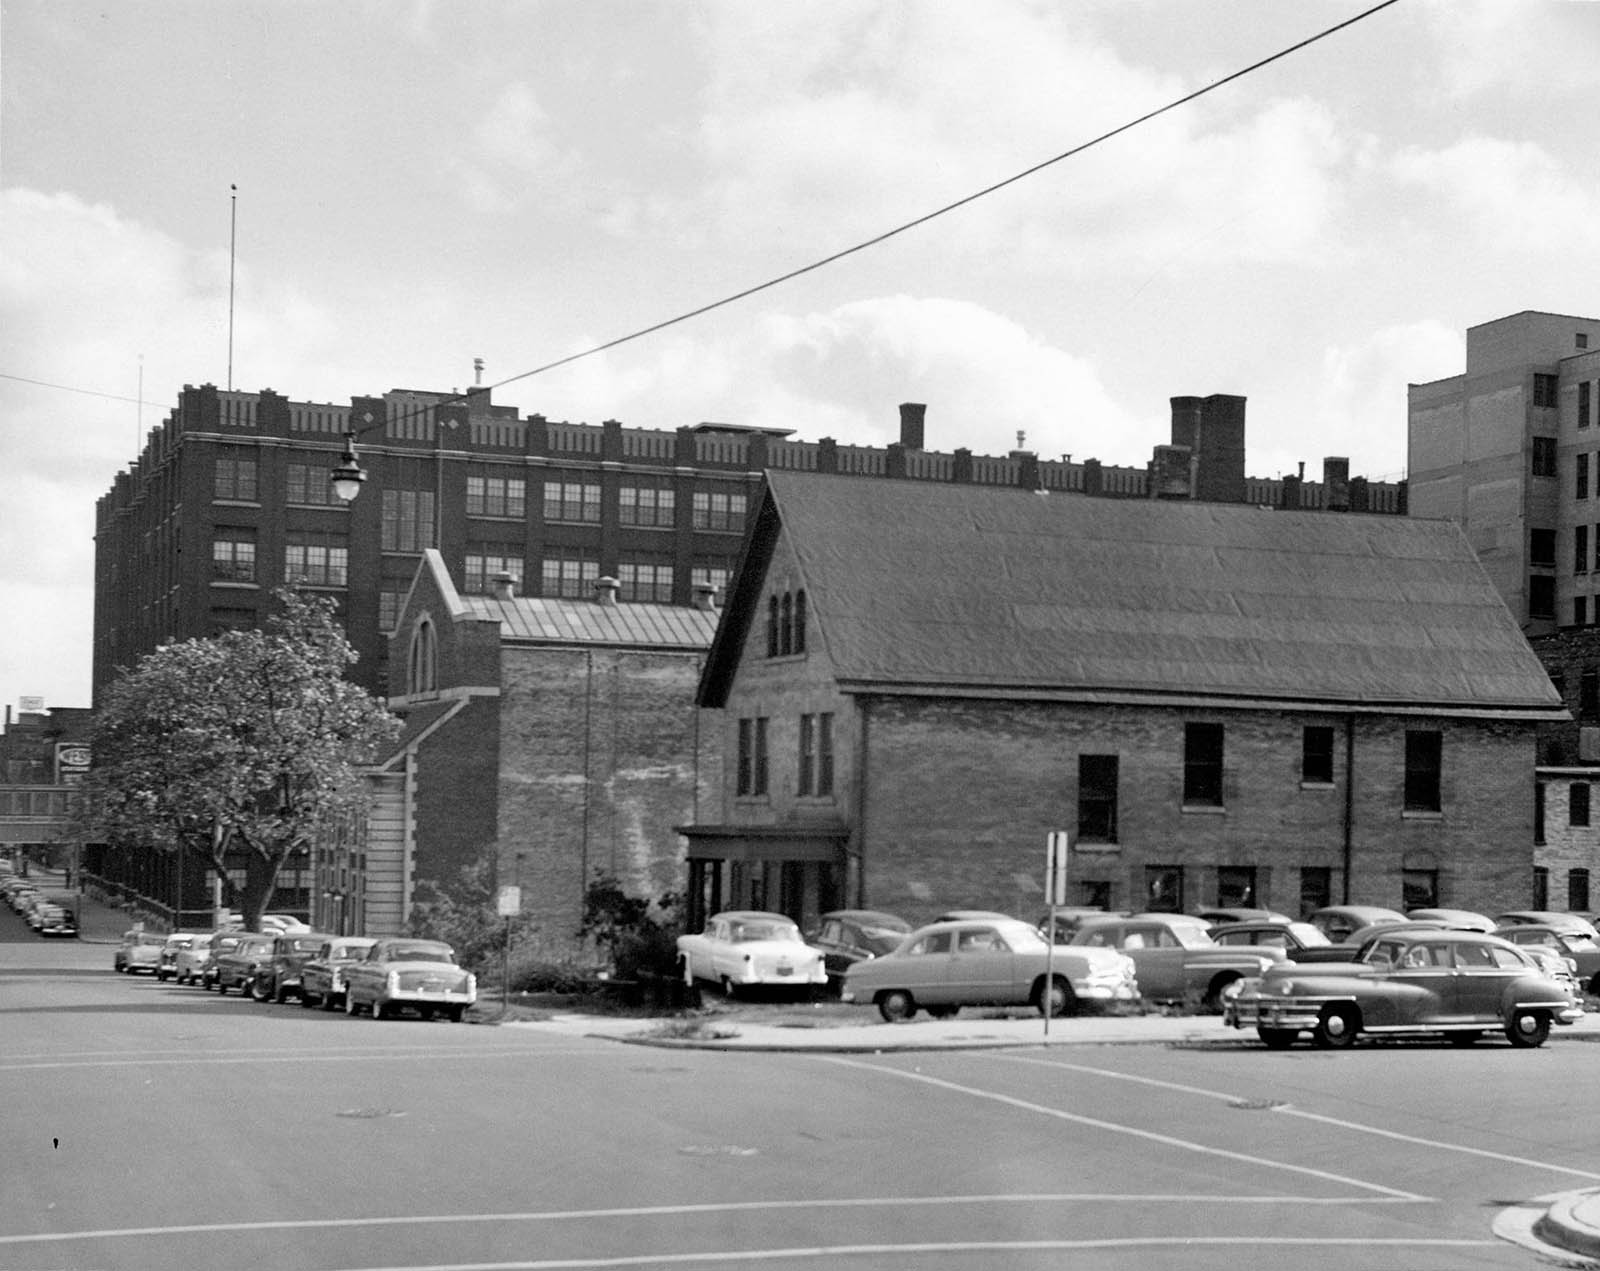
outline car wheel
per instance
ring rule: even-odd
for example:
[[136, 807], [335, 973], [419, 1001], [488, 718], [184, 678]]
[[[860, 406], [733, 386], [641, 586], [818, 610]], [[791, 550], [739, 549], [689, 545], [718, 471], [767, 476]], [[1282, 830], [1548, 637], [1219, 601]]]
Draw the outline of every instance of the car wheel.
[[678, 967], [679, 973], [685, 986], [693, 988], [694, 982], [694, 978], [688, 958], [680, 956], [678, 960]]
[[219, 996], [226, 996], [228, 986], [220, 977], [215, 981], [215, 986]]
[[1481, 1034], [1471, 1031], [1448, 1033], [1449, 1042], [1452, 1046], [1461, 1047], [1468, 1047], [1474, 1045], [1480, 1038]]
[[1220, 1013], [1224, 1010], [1228, 996], [1238, 993], [1240, 977], [1232, 973], [1220, 974], [1211, 981], [1202, 1003], [1207, 1012]]
[[162, 970], [157, 970], [155, 973], [155, 978], [160, 982], [164, 983], [168, 977], [166, 972]]
[[287, 989], [281, 985], [276, 986], [272, 995], [274, 1003], [282, 1005], [286, 1002], [288, 995]]
[[1535, 1048], [1543, 1045], [1550, 1032], [1550, 1016], [1545, 1012], [1528, 1009], [1517, 1009], [1506, 1026], [1506, 1035], [1513, 1046], [1525, 1048]]
[[336, 1009], [337, 1004], [333, 994], [330, 992], [322, 995], [320, 1000], [321, 1008], [325, 1011], [332, 1011]]
[[1270, 1050], [1285, 1050], [1292, 1046], [1297, 1035], [1295, 1030], [1270, 1028], [1258, 1028], [1258, 1035], [1261, 1041]]
[[352, 994], [346, 991], [344, 1006], [347, 1016], [354, 1017], [358, 1014], [359, 1008], [357, 1003]]
[[720, 980], [722, 992], [725, 998], [732, 1000], [737, 996], [737, 990], [730, 977], [724, 976]]
[[1078, 1014], [1078, 1000], [1069, 982], [1060, 977], [1053, 977], [1047, 992], [1042, 984], [1035, 994], [1034, 1004], [1043, 1016], [1046, 1012], [1052, 1018], [1070, 1017]]
[[431, 1006], [423, 1006], [419, 1008], [419, 1013], [423, 1022], [431, 1022], [435, 1016], [435, 1009]]
[[271, 995], [258, 975], [250, 980], [249, 992], [252, 999], [257, 1002], [263, 1003], [268, 1001]]
[[382, 1021], [388, 1016], [389, 1012], [388, 1006], [379, 999], [374, 999], [370, 1006], [370, 1012], [372, 1020], [377, 1021]]
[[914, 1017], [918, 1009], [916, 1002], [909, 991], [896, 989], [883, 992], [877, 997], [877, 1004], [880, 1014], [885, 1021], [893, 1023], [908, 1020]]
[[299, 998], [299, 1003], [303, 1009], [308, 1009], [317, 1004], [315, 997], [302, 989]]
[[448, 1013], [449, 1021], [453, 1023], [460, 1023], [464, 1020], [465, 1007], [460, 1005], [454, 1005], [449, 1008]]
[[1353, 1044], [1360, 1030], [1360, 1018], [1358, 1012], [1350, 1005], [1336, 1004], [1324, 1008], [1313, 1031], [1313, 1040], [1319, 1047], [1331, 1049], [1349, 1048]]

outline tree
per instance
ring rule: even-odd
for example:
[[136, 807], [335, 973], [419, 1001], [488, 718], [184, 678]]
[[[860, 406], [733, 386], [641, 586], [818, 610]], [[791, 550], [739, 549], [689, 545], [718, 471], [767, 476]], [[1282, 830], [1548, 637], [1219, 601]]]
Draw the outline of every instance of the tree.
[[[284, 589], [274, 594], [281, 607], [262, 630], [238, 631], [165, 645], [117, 678], [96, 717], [88, 800], [95, 829], [106, 841], [136, 850], [195, 851], [209, 858], [223, 881], [225, 904], [238, 908], [252, 930], [268, 908], [279, 871], [292, 852], [307, 847], [345, 818], [362, 814], [366, 801], [361, 772], [399, 732], [399, 720], [371, 695], [343, 677], [357, 656], [336, 621], [332, 600]], [[247, 865], [243, 890], [231, 883], [225, 863], [231, 850], [245, 849]]]

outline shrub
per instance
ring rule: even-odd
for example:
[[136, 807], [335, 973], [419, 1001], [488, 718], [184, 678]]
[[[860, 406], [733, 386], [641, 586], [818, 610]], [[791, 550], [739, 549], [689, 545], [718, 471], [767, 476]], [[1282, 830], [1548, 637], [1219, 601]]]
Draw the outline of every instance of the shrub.
[[627, 895], [616, 877], [598, 868], [585, 894], [584, 915], [578, 936], [593, 941], [598, 951], [610, 958], [612, 971], [618, 979], [634, 980], [651, 976], [670, 976], [676, 973], [676, 938], [682, 927], [677, 915], [680, 898], [674, 893], [667, 893], [653, 901]]

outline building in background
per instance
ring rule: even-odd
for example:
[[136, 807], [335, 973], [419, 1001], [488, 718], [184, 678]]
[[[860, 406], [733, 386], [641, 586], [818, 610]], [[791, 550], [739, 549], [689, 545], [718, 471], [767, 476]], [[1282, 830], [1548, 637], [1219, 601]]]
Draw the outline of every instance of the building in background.
[[[375, 694], [387, 691], [389, 636], [424, 549], [436, 548], [462, 595], [488, 594], [495, 574], [509, 572], [520, 594], [550, 599], [587, 599], [600, 576], [617, 578], [619, 602], [690, 605], [697, 586], [722, 587], [731, 573], [763, 471], [809, 471], [928, 484], [973, 483], [1120, 498], [1181, 498], [1393, 514], [1406, 511], [1405, 486], [1349, 477], [1348, 459], [1327, 459], [1321, 483], [1294, 475], [1264, 480], [1245, 476], [1245, 398], [1225, 395], [1173, 398], [1170, 437], [1143, 469], [1041, 457], [1020, 449], [1002, 457], [924, 450], [925, 412], [919, 403], [900, 407], [899, 441], [880, 448], [792, 440], [785, 431], [704, 422], [669, 431], [555, 422], [492, 403], [487, 388], [456, 395], [398, 390], [337, 405], [297, 402], [270, 391], [232, 392], [186, 386], [176, 407], [97, 505], [92, 695], [97, 703], [114, 674], [164, 642], [260, 624], [274, 588], [290, 580], [336, 598], [360, 661], [352, 677]], [[329, 481], [352, 432], [365, 482], [349, 504], [336, 496]]]
[[88, 708], [46, 708], [42, 699], [24, 699], [14, 717], [10, 704], [6, 706], [4, 729], [0, 734], [0, 848], [11, 857], [21, 871], [31, 862], [74, 873], [79, 845], [74, 833], [71, 793], [89, 768], [92, 713]]

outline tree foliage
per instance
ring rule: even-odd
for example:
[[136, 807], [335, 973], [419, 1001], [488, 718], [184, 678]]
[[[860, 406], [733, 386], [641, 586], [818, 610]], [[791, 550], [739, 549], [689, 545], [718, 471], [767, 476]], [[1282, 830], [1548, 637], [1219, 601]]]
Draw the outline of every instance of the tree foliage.
[[[279, 870], [290, 855], [366, 807], [360, 771], [399, 733], [399, 720], [371, 695], [343, 677], [357, 657], [335, 618], [333, 601], [285, 589], [275, 593], [281, 609], [262, 630], [238, 631], [165, 645], [117, 678], [95, 718], [93, 769], [88, 780], [92, 825], [104, 840], [128, 848], [171, 852], [183, 848], [207, 855], [224, 881], [224, 898], [254, 928], [268, 907]], [[248, 867], [242, 892], [228, 879], [227, 855], [244, 848]]]

